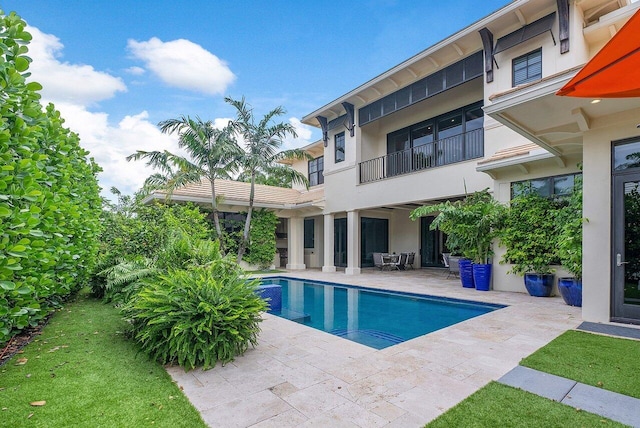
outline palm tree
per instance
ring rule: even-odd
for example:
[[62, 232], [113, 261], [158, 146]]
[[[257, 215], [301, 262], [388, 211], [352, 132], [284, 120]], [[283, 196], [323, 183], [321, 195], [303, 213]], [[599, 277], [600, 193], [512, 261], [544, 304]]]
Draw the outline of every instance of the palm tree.
[[307, 153], [298, 149], [279, 151], [285, 137], [289, 135], [297, 137], [295, 129], [291, 124], [283, 123], [273, 123], [276, 117], [285, 114], [284, 108], [280, 106], [270, 111], [260, 120], [256, 121], [251, 106], [246, 103], [244, 97], [239, 101], [226, 96], [225, 101], [235, 107], [237, 112], [237, 118], [229, 124], [244, 139], [245, 149], [238, 160], [242, 174], [250, 183], [249, 205], [242, 239], [239, 245], [237, 261], [240, 262], [248, 245], [251, 219], [254, 203], [256, 177], [272, 174], [276, 172], [280, 177], [284, 176], [293, 183], [300, 183], [308, 187], [308, 180], [303, 174], [291, 168], [285, 168], [277, 162], [286, 159], [311, 159]]
[[215, 190], [215, 180], [219, 178], [228, 178], [235, 169], [235, 161], [242, 151], [235, 141], [232, 128], [228, 126], [221, 130], [214, 128], [212, 121], [203, 121], [199, 118], [193, 119], [188, 116], [181, 117], [160, 122], [158, 126], [163, 133], [171, 134], [177, 132], [179, 136], [178, 145], [188, 153], [190, 159], [164, 151], [139, 151], [127, 157], [128, 161], [132, 160], [146, 159], [148, 164], [161, 172], [154, 174], [147, 179], [145, 186], [163, 187], [168, 191], [170, 196], [176, 188], [205, 179], [209, 181], [211, 189], [211, 204], [215, 229], [219, 239], [222, 235], [218, 212], [218, 203]]

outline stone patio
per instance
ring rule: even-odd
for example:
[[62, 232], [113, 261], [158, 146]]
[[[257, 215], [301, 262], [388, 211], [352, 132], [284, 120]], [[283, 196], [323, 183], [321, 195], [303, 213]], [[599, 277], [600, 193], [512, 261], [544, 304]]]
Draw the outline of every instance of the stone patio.
[[524, 293], [484, 292], [462, 288], [458, 279], [448, 279], [441, 271], [426, 269], [412, 271], [384, 272], [364, 268], [362, 275], [348, 276], [341, 272], [327, 273], [312, 270], [288, 272], [286, 276], [509, 305], [504, 308], [382, 350], [377, 350], [265, 313], [258, 346], [225, 366], [219, 365], [209, 371], [195, 370], [185, 373], [181, 367], [167, 367], [168, 371], [209, 425], [213, 427], [411, 427], [421, 427], [492, 380], [497, 380], [518, 365], [519, 361], [567, 330], [575, 328], [581, 321], [581, 309], [565, 305], [561, 298], [533, 298]]

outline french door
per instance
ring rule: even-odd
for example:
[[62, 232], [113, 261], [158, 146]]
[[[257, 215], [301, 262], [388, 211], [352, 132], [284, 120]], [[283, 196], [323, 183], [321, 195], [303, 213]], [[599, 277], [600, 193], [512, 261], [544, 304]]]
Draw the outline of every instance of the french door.
[[614, 186], [613, 207], [613, 278], [612, 301], [613, 319], [618, 321], [640, 323], [640, 172], [614, 175], [613, 182]]

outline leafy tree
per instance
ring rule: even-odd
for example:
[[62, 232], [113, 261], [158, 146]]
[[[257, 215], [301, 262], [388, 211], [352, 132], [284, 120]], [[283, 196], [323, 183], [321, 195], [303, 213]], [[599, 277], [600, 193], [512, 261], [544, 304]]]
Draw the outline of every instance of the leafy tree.
[[249, 243], [251, 220], [254, 208], [255, 186], [257, 177], [263, 174], [266, 175], [277, 170], [279, 175], [284, 176], [293, 183], [299, 183], [308, 186], [308, 180], [303, 174], [291, 168], [285, 168], [277, 162], [286, 159], [311, 159], [307, 153], [298, 149], [279, 151], [284, 139], [287, 135], [297, 136], [293, 126], [282, 122], [275, 123], [275, 119], [285, 113], [284, 107], [277, 107], [265, 114], [259, 121], [255, 119], [252, 107], [246, 103], [244, 98], [238, 101], [228, 97], [224, 100], [236, 108], [237, 117], [229, 125], [242, 137], [245, 143], [245, 150], [240, 155], [238, 162], [243, 174], [251, 184], [250, 188], [249, 203], [242, 239], [238, 247], [238, 253], [237, 262], [241, 261]]
[[101, 170], [81, 147], [78, 136], [63, 127], [64, 120], [51, 104], [43, 109], [38, 92], [42, 87], [38, 82], [27, 82], [30, 59], [26, 54], [31, 36], [25, 29], [26, 23], [14, 12], [7, 15], [0, 11], [0, 344], [22, 329], [35, 325], [53, 309], [65, 296], [82, 286], [89, 276], [97, 251], [97, 236], [100, 230], [99, 215], [101, 203], [96, 175]]
[[211, 190], [211, 204], [215, 229], [218, 237], [222, 236], [218, 212], [218, 204], [215, 188], [215, 180], [219, 178], [228, 178], [235, 167], [235, 160], [241, 152], [233, 137], [232, 129], [228, 127], [221, 130], [214, 128], [212, 121], [204, 121], [199, 118], [193, 119], [188, 116], [183, 116], [176, 119], [171, 119], [158, 123], [161, 131], [168, 134], [179, 133], [179, 147], [188, 152], [189, 158], [171, 153], [167, 151], [139, 151], [127, 157], [127, 161], [133, 160], [146, 159], [148, 165], [160, 170], [160, 174], [154, 174], [147, 180], [147, 184], [165, 188], [171, 193], [177, 188], [191, 183], [195, 183], [205, 179], [209, 182]]

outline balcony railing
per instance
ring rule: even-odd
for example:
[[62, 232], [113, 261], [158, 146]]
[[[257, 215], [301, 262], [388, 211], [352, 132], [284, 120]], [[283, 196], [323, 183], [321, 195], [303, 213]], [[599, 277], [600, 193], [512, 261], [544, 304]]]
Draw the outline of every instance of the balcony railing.
[[384, 156], [365, 161], [359, 164], [359, 171], [360, 183], [372, 182], [431, 168], [456, 163], [484, 156], [483, 128], [460, 134], [398, 152], [391, 153]]

